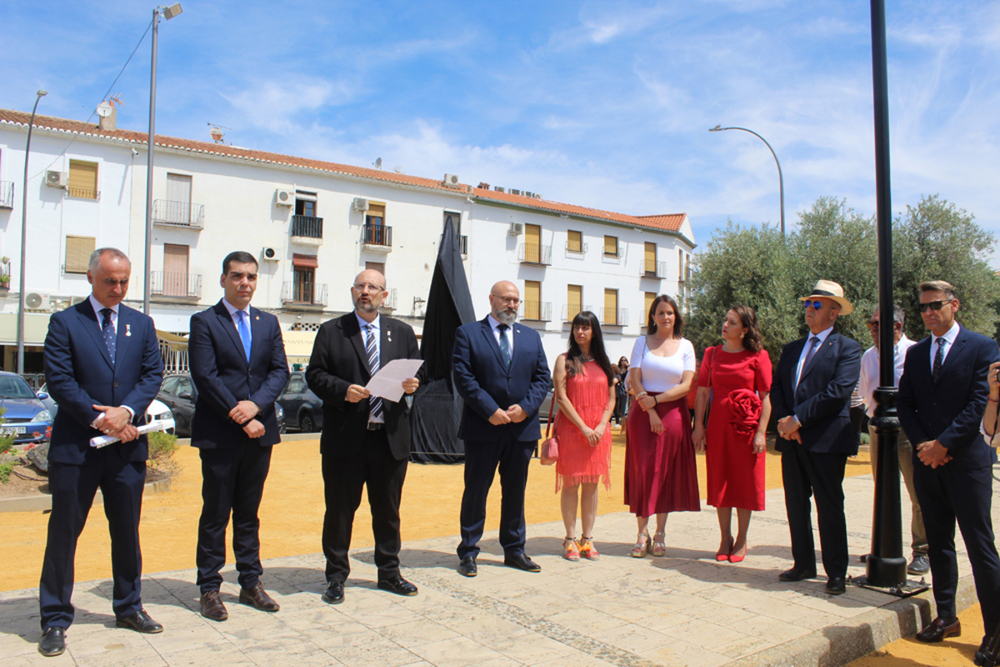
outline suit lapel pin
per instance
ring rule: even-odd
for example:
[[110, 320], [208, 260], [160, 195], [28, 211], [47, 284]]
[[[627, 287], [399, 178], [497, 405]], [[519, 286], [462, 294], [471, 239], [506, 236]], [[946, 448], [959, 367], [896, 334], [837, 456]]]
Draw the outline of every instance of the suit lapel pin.
[[259, 316], [255, 316], [255, 320], [259, 321]]
[[127, 323], [126, 326], [126, 337], [130, 337], [131, 335], [130, 324]]
[[386, 329], [386, 334], [388, 342], [391, 342], [391, 330]]

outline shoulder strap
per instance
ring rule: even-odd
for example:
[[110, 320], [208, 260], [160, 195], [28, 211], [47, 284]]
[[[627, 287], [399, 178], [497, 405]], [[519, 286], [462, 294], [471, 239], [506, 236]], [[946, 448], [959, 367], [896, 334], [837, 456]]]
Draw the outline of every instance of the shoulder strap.
[[546, 441], [550, 436], [550, 432], [552, 425], [552, 419], [555, 406], [557, 401], [553, 390], [553, 396], [552, 401], [550, 405], [550, 411], [546, 429]]

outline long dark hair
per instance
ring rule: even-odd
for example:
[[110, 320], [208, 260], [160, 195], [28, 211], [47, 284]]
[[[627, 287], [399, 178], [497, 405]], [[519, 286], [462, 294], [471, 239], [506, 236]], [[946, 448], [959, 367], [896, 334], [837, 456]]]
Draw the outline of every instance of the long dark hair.
[[741, 325], [746, 331], [743, 338], [743, 347], [752, 352], [758, 352], [763, 348], [761, 336], [755, 312], [751, 307], [742, 305], [734, 305], [729, 309], [736, 313], [740, 321]]
[[682, 337], [683, 325], [683, 317], [677, 303], [673, 297], [665, 294], [656, 297], [652, 302], [648, 314], [647, 331], [647, 335], [653, 335], [657, 330], [657, 326], [654, 318], [658, 305], [663, 302], [667, 302], [673, 309], [675, 318], [673, 328], [673, 338], [678, 339]]
[[592, 332], [592, 338], [590, 346], [591, 357], [595, 360], [607, 376], [609, 387], [614, 383], [615, 373], [606, 352], [603, 340], [603, 336], [598, 319], [594, 313], [589, 311], [581, 311], [572, 319], [567, 356], [567, 376], [572, 377], [582, 372], [583, 366], [583, 354], [573, 335], [573, 329], [577, 326], [585, 325], [590, 327]]

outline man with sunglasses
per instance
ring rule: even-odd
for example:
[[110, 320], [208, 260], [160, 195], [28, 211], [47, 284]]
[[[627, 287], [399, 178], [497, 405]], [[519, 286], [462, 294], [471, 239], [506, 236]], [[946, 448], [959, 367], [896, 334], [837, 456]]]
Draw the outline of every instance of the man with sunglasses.
[[[929, 570], [927, 539], [922, 515], [913, 482], [912, 447], [904, 432], [900, 432], [897, 440], [900, 471], [911, 502], [911, 521], [912, 559], [906, 570], [910, 575], [925, 575]], [[873, 394], [880, 385], [880, 353], [879, 349], [880, 313], [876, 308], [869, 321], [868, 326], [874, 345], [865, 352], [861, 361], [861, 374], [859, 393], [864, 401], [869, 419], [874, 418], [876, 405]], [[906, 314], [900, 306], [894, 304], [894, 386], [898, 387], [908, 349], [915, 343], [902, 332]], [[877, 466], [879, 442], [875, 427], [869, 424], [871, 469], [875, 476]]]
[[937, 606], [937, 617], [915, 637], [922, 642], [934, 643], [962, 634], [955, 603], [958, 574], [954, 540], [956, 520], [961, 530], [971, 563], [986, 632], [981, 651], [1000, 622], [1000, 558], [995, 547], [991, 513], [992, 482], [990, 448], [979, 429], [989, 395], [988, 368], [1000, 358], [996, 341], [960, 326], [955, 320], [960, 304], [952, 285], [941, 280], [921, 283], [918, 308], [931, 335], [909, 349], [899, 387], [898, 412], [901, 425], [914, 448], [914, 482], [927, 533], [934, 596]]
[[[410, 451], [409, 406], [405, 399], [395, 402], [372, 396], [365, 386], [378, 369], [396, 359], [421, 359], [413, 328], [398, 320], [380, 315], [379, 309], [386, 294], [384, 275], [372, 268], [358, 274], [350, 290], [355, 311], [321, 325], [316, 337], [306, 377], [310, 389], [324, 401], [321, 450], [326, 509], [322, 537], [323, 550], [326, 557], [326, 589], [322, 597], [326, 603], [338, 604], [344, 601], [344, 584], [350, 572], [349, 550], [355, 513], [360, 504], [363, 487], [367, 487], [375, 544], [374, 560], [378, 570], [377, 588], [405, 596], [417, 596], [418, 588], [400, 575], [399, 554], [401, 546], [399, 508]], [[418, 377], [402, 381], [403, 392], [410, 395], [420, 386]]]
[[853, 306], [844, 296], [843, 288], [835, 282], [819, 280], [809, 296], [804, 297], [805, 321], [811, 335], [785, 345], [775, 372], [771, 400], [780, 438], [775, 446], [781, 455], [786, 508], [792, 543], [793, 567], [778, 576], [781, 581], [794, 582], [815, 577], [817, 573], [811, 518], [810, 497], [815, 497], [824, 568], [828, 577], [826, 592], [835, 595], [845, 593], [849, 558], [844, 503], [843, 481], [847, 459], [858, 452], [858, 439], [849, 415], [851, 396], [859, 381], [861, 350], [859, 343], [832, 331], [837, 318], [853, 312]]

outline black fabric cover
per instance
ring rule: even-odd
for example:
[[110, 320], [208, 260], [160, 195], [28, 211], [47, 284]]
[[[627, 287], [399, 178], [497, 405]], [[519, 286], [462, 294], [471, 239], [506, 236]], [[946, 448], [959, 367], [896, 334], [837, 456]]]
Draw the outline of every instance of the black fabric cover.
[[475, 313], [461, 257], [459, 241], [450, 215], [446, 220], [426, 307], [421, 349], [428, 380], [415, 394], [411, 414], [411, 461], [421, 463], [464, 463], [464, 444], [458, 437], [463, 401], [455, 392], [452, 374], [452, 355], [457, 327], [475, 320]]

